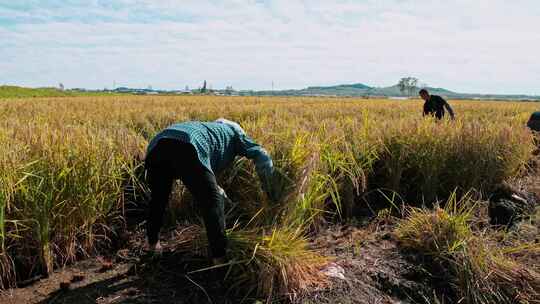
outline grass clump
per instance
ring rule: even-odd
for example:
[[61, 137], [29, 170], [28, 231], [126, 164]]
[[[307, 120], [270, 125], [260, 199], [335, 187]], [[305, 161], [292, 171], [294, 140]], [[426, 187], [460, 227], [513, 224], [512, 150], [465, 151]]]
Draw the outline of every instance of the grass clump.
[[404, 218], [398, 225], [395, 232], [403, 248], [414, 251], [427, 258], [424, 265], [433, 275], [441, 280], [447, 280], [452, 292], [450, 296], [450, 301], [475, 304], [502, 303], [538, 303], [540, 299], [540, 273], [533, 267], [518, 258], [540, 249], [540, 245], [529, 243], [508, 246], [497, 241], [488, 230], [473, 230], [474, 213], [476, 205], [466, 199], [458, 202], [453, 195], [444, 208], [436, 207], [432, 210], [425, 209], [409, 208], [406, 213], [408, 217]]
[[[328, 258], [310, 249], [309, 243], [303, 230], [295, 228], [275, 227], [264, 229], [259, 227], [254, 229], [238, 229], [234, 228], [227, 231], [229, 241], [228, 254], [229, 263], [199, 270], [197, 271], [207, 271], [212, 269], [221, 268], [227, 273], [226, 278], [230, 292], [243, 297], [251, 296], [265, 299], [269, 302], [285, 297], [291, 299], [311, 291], [329, 286], [328, 278], [320, 271], [328, 263]], [[190, 241], [182, 241], [180, 246], [175, 250], [206, 255], [207, 245], [206, 235], [202, 229], [194, 229], [187, 237]]]
[[436, 207], [432, 210], [412, 207], [407, 209], [406, 213], [407, 219], [400, 222], [396, 230], [397, 236], [404, 246], [408, 248], [413, 248], [425, 254], [440, 258], [444, 258], [453, 253], [462, 249], [466, 242], [473, 235], [468, 222], [471, 220], [471, 209], [464, 204], [449, 204], [444, 208]]

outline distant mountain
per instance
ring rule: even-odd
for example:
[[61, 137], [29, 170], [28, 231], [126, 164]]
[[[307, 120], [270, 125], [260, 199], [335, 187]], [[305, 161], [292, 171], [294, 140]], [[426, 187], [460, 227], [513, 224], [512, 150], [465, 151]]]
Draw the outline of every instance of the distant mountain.
[[[281, 90], [267, 91], [241, 91], [240, 95], [251, 95], [266, 96], [270, 95], [285, 96], [325, 96], [376, 97], [408, 97], [408, 93], [401, 91], [397, 84], [392, 86], [384, 87], [373, 87], [360, 83], [346, 84], [330, 86], [313, 86], [302, 89]], [[430, 87], [425, 88], [432, 94], [439, 95], [450, 98], [459, 99], [490, 99], [513, 100], [540, 100], [540, 96], [521, 95], [501, 94], [472, 94], [455, 92], [444, 88]], [[417, 87], [410, 91], [415, 98], [420, 88]]]
[[[374, 95], [386, 96], [405, 97], [409, 95], [401, 91], [397, 84], [392, 86], [379, 88], [375, 88], [373, 91]], [[457, 96], [462, 94], [458, 93], [442, 88], [426, 87], [430, 94], [441, 95], [451, 97]], [[416, 96], [418, 92], [421, 88], [417, 87], [412, 90], [414, 96]]]
[[280, 95], [303, 96], [319, 96], [317, 95], [326, 96], [356, 96], [373, 95], [372, 92], [376, 89], [370, 86], [360, 83], [355, 84], [346, 84], [331, 86], [314, 86], [308, 87], [304, 89], [294, 90], [296, 89], [289, 90], [267, 91], [244, 91], [243, 93], [247, 92], [251, 94], [258, 95]]
[[347, 84], [332, 86], [318, 86], [308, 87], [307, 89], [317, 90], [318, 89], [353, 89], [368, 90], [373, 88], [371, 87], [361, 83], [357, 83], [355, 84]]

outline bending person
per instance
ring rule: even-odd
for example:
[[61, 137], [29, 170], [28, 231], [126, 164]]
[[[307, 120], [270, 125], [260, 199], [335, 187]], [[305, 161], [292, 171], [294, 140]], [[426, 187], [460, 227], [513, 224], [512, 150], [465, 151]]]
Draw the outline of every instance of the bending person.
[[527, 127], [533, 131], [540, 132], [540, 111], [538, 111], [533, 113], [532, 114], [527, 123]]
[[440, 96], [436, 95], [430, 95], [426, 89], [421, 89], [419, 92], [420, 97], [425, 101], [423, 108], [423, 116], [431, 115], [435, 117], [440, 120], [444, 117], [445, 113], [445, 109], [450, 113], [451, 119], [455, 119], [454, 112], [452, 108], [445, 99]]
[[225, 233], [224, 204], [224, 191], [218, 186], [215, 175], [232, 163], [236, 156], [244, 156], [254, 161], [258, 175], [267, 194], [273, 199], [270, 189], [270, 182], [273, 171], [273, 164], [271, 158], [263, 148], [251, 139], [237, 123], [224, 119], [220, 119], [214, 122], [200, 122], [196, 121], [174, 124], [168, 127], [155, 136], [148, 145], [145, 166], [148, 172], [151, 192], [147, 225], [148, 250], [160, 252], [159, 233], [163, 223], [163, 218], [174, 179], [180, 179], [193, 196], [199, 208], [206, 228], [209, 244], [210, 254], [213, 259], [214, 263], [222, 263], [225, 259], [227, 240]]

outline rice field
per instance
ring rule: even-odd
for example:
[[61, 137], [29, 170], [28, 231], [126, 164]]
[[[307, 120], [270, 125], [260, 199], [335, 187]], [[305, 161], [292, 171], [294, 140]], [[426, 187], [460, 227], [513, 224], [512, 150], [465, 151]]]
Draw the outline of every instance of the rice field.
[[[141, 167], [147, 143], [161, 129], [172, 123], [190, 120], [213, 120], [222, 117], [239, 122], [248, 134], [268, 150], [277, 168], [290, 178], [285, 199], [278, 204], [271, 204], [260, 189], [253, 165], [242, 158], [217, 179], [236, 206], [228, 214], [227, 221], [235, 258], [251, 262], [242, 264], [242, 282], [253, 287], [254, 292], [268, 298], [275, 294], [299, 294], [315, 285], [325, 285], [317, 269], [330, 259], [308, 248], [308, 239], [328, 223], [349, 221], [362, 203], [381, 204], [371, 193], [386, 193], [391, 205], [404, 204], [423, 208], [408, 210], [401, 220], [414, 222], [400, 224], [397, 233], [411, 247], [434, 251], [439, 245], [419, 243], [417, 225], [431, 225], [456, 213], [458, 230], [448, 246], [454, 250], [472, 238], [466, 213], [434, 211], [438, 217], [430, 217], [432, 203], [452, 199], [459, 201], [473, 191], [478, 199], [488, 196], [492, 190], [503, 182], [525, 174], [535, 148], [534, 136], [525, 126], [530, 113], [538, 109], [538, 104], [521, 102], [450, 101], [458, 120], [439, 122], [421, 117], [421, 101], [396, 101], [379, 99], [187, 96], [123, 96], [7, 99], [0, 100], [0, 283], [5, 288], [37, 273], [47, 273], [58, 267], [85, 257], [97, 254], [114, 239], [114, 233], [123, 222], [126, 201], [134, 197], [144, 201], [146, 189]], [[176, 221], [175, 215], [189, 213], [190, 198], [179, 184], [171, 200], [170, 222]], [[511, 262], [503, 261], [502, 253], [487, 260], [498, 267], [501, 283]], [[472, 249], [462, 249], [459, 253], [445, 254], [444, 259], [464, 263]], [[482, 276], [487, 266], [474, 264], [479, 270], [474, 275]], [[467, 303], [490, 303], [471, 296]], [[194, 250], [203, 239], [183, 249]], [[517, 291], [500, 295], [509, 300]], [[489, 288], [504, 288], [491, 281]], [[456, 278], [464, 274], [456, 270]]]

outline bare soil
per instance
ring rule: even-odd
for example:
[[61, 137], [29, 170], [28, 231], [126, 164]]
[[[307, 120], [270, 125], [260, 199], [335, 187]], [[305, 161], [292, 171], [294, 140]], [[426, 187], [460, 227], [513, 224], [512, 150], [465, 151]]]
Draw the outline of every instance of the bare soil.
[[[174, 241], [165, 242], [163, 255], [159, 258], [151, 258], [142, 251], [143, 237], [140, 231], [131, 234], [125, 248], [119, 250], [109, 257], [91, 258], [57, 270], [52, 275], [29, 286], [5, 291], [0, 294], [0, 303], [12, 304], [27, 303], [100, 303], [240, 303], [256, 303], [265, 299], [239, 298], [227, 292], [227, 287], [222, 285], [216, 275], [210, 271], [191, 273], [192, 271], [208, 267], [209, 263], [204, 257], [183, 255], [175, 252]], [[295, 302], [310, 303], [424, 303], [431, 291], [426, 289], [422, 269], [412, 264], [407, 256], [400, 252], [389, 231], [382, 222], [369, 227], [333, 226], [319, 233], [312, 243], [313, 248], [335, 257], [332, 265], [343, 268], [345, 278], [331, 278], [332, 282], [331, 287], [326, 290], [320, 290], [297, 298]]]

